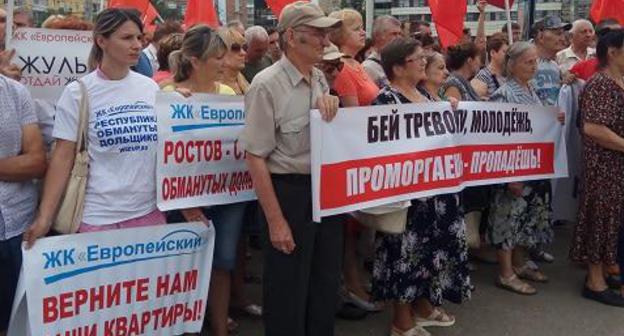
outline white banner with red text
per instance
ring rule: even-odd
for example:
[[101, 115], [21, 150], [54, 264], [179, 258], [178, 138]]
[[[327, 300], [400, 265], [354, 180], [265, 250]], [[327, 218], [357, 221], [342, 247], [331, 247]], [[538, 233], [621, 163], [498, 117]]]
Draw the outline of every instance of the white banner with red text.
[[200, 332], [205, 315], [206, 303], [210, 281], [214, 243], [214, 228], [196, 222], [89, 233], [58, 236], [41, 239], [29, 250], [23, 250], [23, 266], [9, 330], [9, 336], [47, 336], [70, 335], [94, 336], [121, 335], [180, 335], [184, 333]]
[[567, 177], [567, 163], [561, 123], [557, 119], [557, 109], [538, 106], [475, 102], [460, 103], [454, 112], [448, 102], [422, 104], [410, 104], [341, 109], [332, 122], [323, 122], [317, 110], [311, 112], [312, 165], [314, 218], [318, 221], [321, 217], [363, 209], [394, 202], [460, 191], [466, 187], [510, 182]]
[[41, 99], [55, 104], [66, 85], [88, 73], [88, 58], [93, 42], [92, 31], [58, 30], [34, 28], [20, 28], [14, 32], [9, 48], [15, 49], [16, 53], [13, 62], [19, 66], [22, 71], [21, 81], [29, 90], [34, 99]]
[[156, 101], [156, 108], [158, 119], [158, 139], [159, 147], [157, 157], [158, 162], [157, 177], [158, 206], [160, 210], [166, 210], [234, 203], [256, 199], [251, 178], [245, 163], [245, 152], [236, 142], [244, 126], [245, 117], [243, 97], [205, 94], [194, 94], [187, 99], [176, 93], [158, 93]]

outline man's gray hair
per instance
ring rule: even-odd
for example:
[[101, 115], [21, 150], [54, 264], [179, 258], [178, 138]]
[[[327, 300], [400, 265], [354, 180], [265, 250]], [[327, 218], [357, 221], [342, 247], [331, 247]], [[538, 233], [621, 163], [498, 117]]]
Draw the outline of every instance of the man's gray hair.
[[255, 40], [259, 40], [261, 41], [270, 39], [266, 30], [266, 29], [261, 26], [257, 26], [248, 27], [245, 32], [245, 36], [246, 44], [249, 45]]
[[579, 31], [584, 26], [588, 26], [592, 27], [592, 30], [594, 28], [592, 23], [588, 20], [584, 19], [579, 19], [575, 21], [574, 21], [570, 30], [571, 33], [574, 33]]
[[384, 15], [376, 18], [373, 24], [373, 29], [372, 34], [373, 42], [376, 37], [384, 33], [389, 25], [392, 25], [400, 27], [402, 23], [398, 19], [390, 15]]

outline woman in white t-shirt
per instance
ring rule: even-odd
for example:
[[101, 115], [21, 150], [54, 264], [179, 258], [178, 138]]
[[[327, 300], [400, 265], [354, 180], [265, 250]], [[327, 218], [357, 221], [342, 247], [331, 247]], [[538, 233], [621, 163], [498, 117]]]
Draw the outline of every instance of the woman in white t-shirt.
[[[110, 8], [98, 15], [94, 29], [94, 42], [89, 61], [98, 68], [81, 79], [87, 89], [90, 107], [88, 129], [88, 149], [90, 164], [82, 221], [78, 232], [101, 231], [166, 223], [165, 216], [156, 209], [156, 189], [155, 180], [157, 137], [156, 117], [154, 109], [155, 97], [158, 87], [151, 79], [131, 71], [130, 67], [136, 64], [141, 52], [142, 24], [140, 18], [131, 10]], [[46, 176], [43, 194], [38, 214], [33, 224], [24, 236], [29, 245], [49, 231], [72, 169], [77, 138], [80, 104], [82, 95], [79, 83], [75, 82], [68, 85], [57, 103], [57, 110], [53, 134], [56, 144]]]

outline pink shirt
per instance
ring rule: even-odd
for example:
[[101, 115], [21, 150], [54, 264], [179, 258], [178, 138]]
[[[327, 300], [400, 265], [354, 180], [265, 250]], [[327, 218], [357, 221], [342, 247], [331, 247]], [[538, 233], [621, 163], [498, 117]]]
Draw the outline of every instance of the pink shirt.
[[167, 71], [158, 71], [153, 75], [153, 79], [156, 83], [160, 84], [163, 81], [172, 78], [173, 74], [171, 72]]

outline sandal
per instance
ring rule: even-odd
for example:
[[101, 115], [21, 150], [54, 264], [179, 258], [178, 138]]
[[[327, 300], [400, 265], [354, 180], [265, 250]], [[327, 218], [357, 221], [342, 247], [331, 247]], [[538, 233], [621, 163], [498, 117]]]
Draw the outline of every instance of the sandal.
[[419, 326], [416, 326], [409, 330], [405, 331], [403, 331], [393, 325], [391, 329], [390, 336], [431, 336], [431, 334], [423, 328]]
[[448, 314], [443, 308], [436, 307], [429, 316], [425, 318], [421, 317], [416, 317], [416, 325], [423, 327], [449, 327], [455, 324], [455, 316]]
[[527, 265], [518, 268], [514, 267], [514, 271], [518, 276], [520, 278], [525, 280], [537, 282], [542, 283], [546, 283], [549, 281], [548, 277], [544, 274], [538, 269], [534, 269]]
[[535, 295], [537, 292], [537, 290], [529, 284], [519, 279], [517, 275], [515, 274], [508, 278], [504, 278], [499, 275], [496, 285], [500, 288], [519, 294], [524, 295]]

